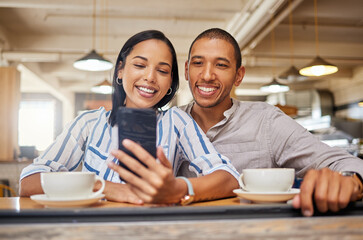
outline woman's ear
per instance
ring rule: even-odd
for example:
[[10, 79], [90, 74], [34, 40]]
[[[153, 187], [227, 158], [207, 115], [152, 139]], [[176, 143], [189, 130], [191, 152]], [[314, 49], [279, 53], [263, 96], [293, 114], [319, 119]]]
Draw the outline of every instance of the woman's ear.
[[123, 75], [123, 68], [121, 68], [122, 64], [122, 61], [120, 61], [119, 66], [120, 66], [117, 72], [117, 77], [120, 79], [124, 78], [122, 77]]

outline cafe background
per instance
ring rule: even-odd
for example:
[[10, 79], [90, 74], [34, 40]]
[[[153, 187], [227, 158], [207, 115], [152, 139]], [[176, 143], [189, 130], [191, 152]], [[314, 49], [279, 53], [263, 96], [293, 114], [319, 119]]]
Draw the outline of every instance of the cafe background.
[[[0, 0], [0, 180], [18, 192], [18, 178], [22, 168], [47, 147], [62, 130], [63, 126], [84, 110], [93, 109], [103, 106], [107, 109], [111, 108], [110, 95], [91, 91], [103, 84], [105, 89], [111, 81], [113, 69], [102, 71], [90, 71], [75, 69], [74, 63], [94, 50], [107, 61], [114, 62], [121, 47], [130, 36], [142, 30], [155, 29], [163, 31], [170, 39], [176, 48], [180, 72], [180, 89], [172, 105], [182, 105], [190, 102], [192, 98], [184, 77], [184, 65], [191, 42], [203, 30], [214, 27], [222, 28], [230, 32], [238, 41], [246, 70], [246, 75], [240, 87], [234, 89], [233, 96], [241, 101], [265, 101], [277, 106], [322, 140], [331, 145], [344, 148], [351, 153], [358, 156], [362, 155], [363, 118], [363, 0], [316, 0], [318, 8], [314, 8], [314, 0], [230, 0], [226, 1], [208, 0], [164, 0], [119, 1], [115, 0]], [[298, 71], [318, 56], [338, 67], [338, 72], [329, 75], [304, 77], [285, 72], [293, 65]], [[271, 83], [274, 79], [290, 88], [287, 92], [268, 93], [261, 90], [264, 85]]]

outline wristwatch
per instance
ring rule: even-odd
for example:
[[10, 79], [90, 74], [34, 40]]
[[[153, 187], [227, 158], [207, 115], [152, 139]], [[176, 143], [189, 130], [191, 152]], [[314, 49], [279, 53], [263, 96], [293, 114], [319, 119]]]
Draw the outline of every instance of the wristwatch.
[[193, 188], [192, 184], [191, 183], [188, 178], [180, 176], [181, 177], [176, 177], [182, 179], [186, 182], [188, 189], [188, 194], [183, 197], [180, 201], [179, 204], [183, 206], [186, 205], [187, 205], [193, 202], [195, 194]]
[[347, 176], [355, 178], [360, 181], [359, 188], [360, 191], [359, 198], [362, 198], [363, 196], [363, 181], [361, 175], [353, 171], [342, 171], [341, 170], [340, 175], [345, 176]]
[[360, 181], [363, 185], [363, 181], [361, 176], [359, 176], [361, 175], [353, 171], [342, 171], [341, 170], [340, 175], [344, 176], [357, 177]]

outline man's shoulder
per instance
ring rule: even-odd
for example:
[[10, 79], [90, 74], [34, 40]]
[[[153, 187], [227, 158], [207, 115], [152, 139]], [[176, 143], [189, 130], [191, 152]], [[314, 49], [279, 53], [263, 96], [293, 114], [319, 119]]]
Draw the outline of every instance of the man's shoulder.
[[194, 103], [192, 101], [191, 103], [177, 107], [180, 109], [185, 112], [189, 113], [190, 114], [191, 109]]
[[250, 101], [246, 102], [242, 101], [234, 100], [234, 103], [239, 111], [249, 111], [247, 110], [256, 111], [264, 111], [268, 110], [271, 111], [276, 110], [276, 107], [265, 102], [254, 102]]

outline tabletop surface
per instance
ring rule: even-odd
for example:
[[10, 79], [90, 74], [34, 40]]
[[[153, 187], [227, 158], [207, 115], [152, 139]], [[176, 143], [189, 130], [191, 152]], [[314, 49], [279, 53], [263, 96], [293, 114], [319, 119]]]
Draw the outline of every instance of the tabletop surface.
[[129, 204], [106, 201], [101, 201], [91, 206], [83, 208], [46, 208], [28, 198], [19, 198], [0, 198], [0, 239], [107, 239], [114, 239], [122, 237], [122, 239], [240, 239], [330, 239], [363, 239], [363, 203], [356, 203], [338, 214], [330, 213], [309, 218], [302, 217], [299, 212], [286, 203], [278, 204], [254, 204], [235, 198], [230, 198], [206, 202], [194, 203], [189, 206], [169, 206], [151, 205], [137, 206]]

